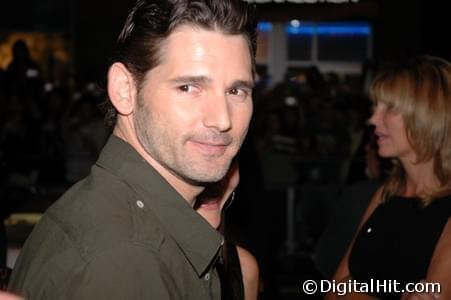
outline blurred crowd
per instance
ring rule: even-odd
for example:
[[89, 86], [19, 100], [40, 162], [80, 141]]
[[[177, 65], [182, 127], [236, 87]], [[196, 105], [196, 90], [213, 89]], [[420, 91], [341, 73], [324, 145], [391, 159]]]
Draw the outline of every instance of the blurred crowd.
[[102, 96], [93, 84], [75, 90], [46, 81], [43, 77], [40, 68], [31, 58], [25, 42], [19, 40], [15, 44], [13, 50], [13, 60], [5, 71], [0, 71], [0, 133], [1, 147], [0, 152], [2, 175], [6, 177], [1, 181], [19, 185], [33, 185], [39, 183], [56, 183], [73, 182], [85, 176], [90, 166], [95, 160], [108, 134], [108, 129], [103, 125], [102, 116], [99, 110], [99, 105], [103, 102]]
[[[316, 183], [320, 184], [331, 183], [351, 183], [365, 178], [365, 147], [370, 140], [371, 130], [366, 123], [371, 111], [371, 104], [365, 93], [363, 77], [356, 76], [347, 78], [334, 73], [323, 74], [315, 67], [309, 67], [292, 76], [288, 76], [284, 82], [273, 85], [269, 88], [257, 85], [254, 126], [255, 144], [265, 170], [265, 165], [275, 156], [282, 154], [286, 158], [291, 157], [283, 169], [284, 177], [288, 174], [287, 183], [295, 184]], [[267, 184], [271, 185], [275, 174], [269, 170], [264, 175], [268, 177]]]

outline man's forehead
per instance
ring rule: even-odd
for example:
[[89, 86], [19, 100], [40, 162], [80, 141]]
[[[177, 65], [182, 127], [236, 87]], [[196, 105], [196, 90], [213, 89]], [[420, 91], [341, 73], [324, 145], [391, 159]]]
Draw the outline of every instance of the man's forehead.
[[[218, 65], [219, 60], [228, 59], [221, 65], [225, 69], [229, 69], [233, 67], [237, 73], [242, 73], [241, 77], [246, 77], [239, 79], [248, 80], [249, 75], [252, 79], [252, 62], [251, 53], [244, 35], [230, 35], [217, 30], [211, 30], [192, 25], [180, 25], [175, 29], [161, 45], [159, 49], [159, 66], [168, 65], [178, 69], [193, 67], [194, 68], [209, 65]], [[197, 75], [188, 72], [186, 76]], [[196, 74], [200, 76], [205, 74]]]
[[[235, 34], [231, 34], [226, 32], [222, 30], [218, 27], [212, 28], [206, 28], [196, 24], [186, 23], [188, 24], [181, 24], [175, 27], [168, 36], [164, 42], [167, 46], [168, 41], [180, 38], [186, 37], [187, 34], [190, 34], [192, 36], [198, 36], [208, 34], [219, 36], [226, 38], [235, 38], [242, 39], [245, 43], [248, 48], [249, 54], [252, 55], [249, 47], [247, 38], [244, 33]], [[182, 48], [178, 50], [183, 50]]]

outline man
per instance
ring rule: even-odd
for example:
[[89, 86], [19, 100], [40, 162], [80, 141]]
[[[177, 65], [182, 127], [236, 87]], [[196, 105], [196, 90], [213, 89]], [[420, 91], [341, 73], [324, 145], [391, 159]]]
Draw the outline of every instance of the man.
[[109, 68], [107, 91], [116, 116], [114, 131], [88, 177], [75, 185], [46, 213], [24, 246], [11, 278], [10, 289], [28, 299], [220, 299], [220, 286], [215, 266], [222, 241], [220, 234], [193, 210], [194, 201], [208, 183], [219, 181], [224, 177], [246, 134], [252, 112], [252, 93], [255, 46], [255, 25], [249, 5], [238, 0], [139, 0], [130, 13], [118, 40], [114, 62]]

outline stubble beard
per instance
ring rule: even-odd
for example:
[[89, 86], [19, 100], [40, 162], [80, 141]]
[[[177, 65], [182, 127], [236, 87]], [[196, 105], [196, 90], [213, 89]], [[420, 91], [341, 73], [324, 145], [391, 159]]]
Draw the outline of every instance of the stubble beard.
[[151, 156], [155, 161], [175, 176], [192, 185], [200, 186], [204, 186], [209, 183], [220, 181], [226, 174], [230, 166], [232, 158], [220, 165], [218, 164], [214, 167], [209, 167], [208, 160], [225, 160], [220, 158], [214, 157], [206, 158], [205, 161], [199, 161], [189, 157], [185, 151], [184, 154], [182, 148], [191, 137], [185, 136], [180, 139], [181, 143], [179, 148], [176, 147], [177, 139], [171, 137], [170, 131], [165, 128], [154, 118], [145, 105], [140, 105], [134, 119], [134, 124], [137, 137], [139, 142], [147, 154]]

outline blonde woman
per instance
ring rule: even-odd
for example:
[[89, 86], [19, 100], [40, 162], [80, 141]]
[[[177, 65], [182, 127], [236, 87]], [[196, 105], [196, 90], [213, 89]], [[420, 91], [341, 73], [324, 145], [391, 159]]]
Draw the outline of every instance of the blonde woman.
[[[380, 286], [378, 291], [374, 288], [366, 293], [348, 293], [342, 296], [333, 293], [327, 294], [326, 299], [399, 299], [405, 300], [424, 299], [451, 299], [451, 95], [451, 64], [440, 58], [428, 56], [422, 56], [406, 64], [381, 71], [372, 84], [370, 91], [370, 95], [374, 102], [374, 112], [369, 121], [375, 128], [379, 156], [393, 158], [395, 166], [392, 174], [384, 185], [375, 193], [363, 218], [359, 231], [341, 262], [333, 278], [338, 282], [348, 282], [352, 280], [361, 283], [385, 283], [386, 288]], [[440, 283], [441, 293], [429, 291], [413, 293], [402, 292], [406, 284], [420, 282]], [[399, 292], [395, 292], [395, 281], [398, 288]]]

